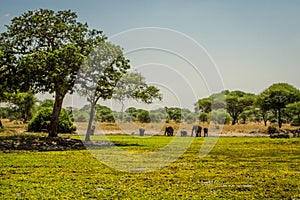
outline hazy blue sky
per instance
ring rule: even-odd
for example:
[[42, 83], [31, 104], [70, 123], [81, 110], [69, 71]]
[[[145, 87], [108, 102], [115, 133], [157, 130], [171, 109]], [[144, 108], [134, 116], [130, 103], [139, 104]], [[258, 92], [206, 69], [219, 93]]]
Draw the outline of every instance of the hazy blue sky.
[[[4, 24], [8, 24], [13, 16], [18, 16], [28, 10], [32, 10], [40, 8], [45, 8], [57, 10], [70, 9], [78, 14], [80, 21], [88, 23], [90, 27], [102, 30], [109, 37], [124, 31], [137, 28], [148, 27], [158, 27], [175, 30], [186, 35], [199, 43], [210, 56], [217, 68], [214, 73], [218, 72], [226, 89], [235, 90], [237, 89], [257, 94], [275, 82], [286, 82], [300, 88], [300, 9], [300, 1], [285, 0], [279, 1], [273, 0], [229, 1], [197, 1], [155, 0], [147, 1], [133, 0], [129, 1], [123, 0], [112, 0], [108, 1], [94, 0], [75, 0], [63, 1], [53, 0], [49, 1], [43, 0], [0, 0], [0, 32], [5, 31]], [[151, 52], [143, 51], [140, 55], [135, 52], [127, 53], [133, 64], [138, 69], [138, 65], [144, 65], [148, 67], [145, 71], [147, 80], [151, 79], [151, 70], [147, 74], [152, 62], [159, 71], [159, 66], [177, 65], [171, 61], [165, 62], [161, 60], [169, 56]], [[192, 108], [192, 103], [200, 96], [206, 96], [209, 90], [200, 94], [196, 93], [193, 97], [182, 98], [187, 94], [174, 94], [180, 99], [182, 106]], [[207, 84], [207, 80], [200, 80], [199, 88], [209, 88], [208, 84], [213, 84], [213, 80]], [[166, 78], [167, 83], [160, 83], [168, 89], [168, 83], [172, 82], [177, 84], [183, 81], [179, 79], [173, 80]], [[182, 45], [171, 37], [169, 42], [173, 44], [175, 48]], [[193, 90], [198, 90], [196, 82], [187, 82]], [[180, 70], [172, 69], [178, 76], [185, 67], [183, 63]], [[190, 91], [182, 86], [179, 91]], [[185, 48], [185, 54], [194, 54]], [[168, 73], [163, 70], [159, 74]], [[159, 84], [157, 80], [149, 80]], [[152, 77], [159, 78], [157, 74]], [[181, 79], [186, 79], [186, 75]], [[214, 75], [209, 78], [214, 79]], [[175, 92], [170, 90], [169, 93]], [[164, 40], [168, 40], [167, 36]]]

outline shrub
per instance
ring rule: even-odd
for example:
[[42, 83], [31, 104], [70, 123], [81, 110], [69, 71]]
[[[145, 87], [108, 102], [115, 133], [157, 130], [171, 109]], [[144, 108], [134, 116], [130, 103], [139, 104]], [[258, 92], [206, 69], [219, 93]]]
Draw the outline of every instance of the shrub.
[[209, 116], [211, 121], [212, 121], [219, 124], [229, 124], [230, 120], [230, 115], [227, 113], [225, 109], [216, 109], [211, 112]]
[[145, 110], [141, 110], [138, 115], [137, 118], [139, 119], [137, 120], [143, 123], [149, 123], [151, 121], [150, 117], [149, 112]]
[[199, 117], [198, 116], [199, 121], [204, 122], [208, 122], [209, 120], [209, 114], [204, 112], [200, 112]]
[[267, 130], [268, 134], [270, 134], [279, 133], [279, 132], [276, 127], [272, 126], [269, 126]]
[[[49, 127], [51, 121], [52, 109], [51, 107], [44, 107], [40, 109], [37, 114], [33, 117], [28, 126], [28, 131], [39, 132], [43, 131], [47, 131]], [[66, 110], [62, 108], [59, 118], [58, 132], [61, 133], [70, 133], [76, 130], [76, 128], [73, 124], [70, 116]]]
[[293, 121], [292, 119], [291, 126], [300, 126], [300, 122], [299, 119], [294, 119]]

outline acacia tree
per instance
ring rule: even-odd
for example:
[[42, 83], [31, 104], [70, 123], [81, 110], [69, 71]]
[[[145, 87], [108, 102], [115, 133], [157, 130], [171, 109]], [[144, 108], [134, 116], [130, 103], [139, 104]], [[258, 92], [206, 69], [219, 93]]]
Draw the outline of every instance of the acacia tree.
[[270, 113], [268, 106], [264, 105], [264, 101], [265, 95], [261, 95], [261, 94], [257, 96], [255, 102], [255, 106], [257, 107], [257, 111], [256, 113], [257, 115], [261, 115], [262, 118], [264, 123], [264, 126], [267, 126], [268, 117]]
[[56, 137], [58, 133], [58, 118], [61, 110], [64, 97], [68, 92], [72, 93], [74, 84], [77, 76], [77, 72], [80, 67], [83, 60], [90, 52], [92, 47], [105, 39], [101, 31], [87, 29], [89, 25], [78, 22], [76, 13], [69, 11], [61, 11], [55, 12], [51, 10], [43, 9], [33, 11], [29, 11], [18, 17], [13, 18], [10, 25], [6, 26], [7, 31], [1, 34], [0, 38], [1, 46], [7, 47], [3, 52], [18, 61], [13, 63], [14, 59], [9, 60], [6, 65], [5, 73], [13, 72], [13, 77], [18, 77], [17, 83], [18, 87], [26, 91], [30, 89], [35, 93], [42, 92], [54, 93], [55, 99], [49, 132], [49, 137]]
[[81, 67], [78, 74], [78, 78], [76, 82], [77, 90], [78, 94], [87, 97], [87, 101], [90, 103], [91, 107], [89, 121], [85, 140], [90, 142], [90, 136], [92, 132], [92, 124], [94, 119], [95, 113], [95, 107], [97, 103], [100, 98], [104, 100], [111, 98], [115, 87], [117, 83], [130, 67], [129, 62], [123, 55], [122, 50], [119, 46], [117, 46], [103, 40], [89, 55]]
[[265, 90], [260, 94], [261, 101], [260, 102], [260, 108], [264, 110], [268, 110], [273, 112], [276, 117], [277, 115], [278, 125], [280, 129], [282, 126], [282, 117], [284, 113], [285, 109], [287, 105], [295, 102], [300, 101], [300, 91], [296, 88], [286, 83], [275, 83]]
[[245, 110], [247, 109], [247, 107], [252, 105], [254, 101], [255, 97], [255, 95], [253, 94], [247, 93], [240, 91], [231, 91], [233, 92], [229, 92], [226, 96], [226, 105], [227, 111], [230, 115], [232, 119], [232, 125], [234, 125], [238, 122], [238, 118], [241, 113]]
[[[127, 77], [127, 71], [130, 67], [129, 60], [126, 60], [120, 47], [107, 42], [101, 42], [90, 54], [82, 66], [79, 72], [76, 84], [78, 93], [82, 96], [86, 96], [91, 106], [89, 121], [85, 140], [90, 142], [90, 136], [92, 132], [92, 125], [95, 114], [95, 107], [99, 99], [105, 100], [112, 98], [122, 101], [126, 98], [132, 98], [141, 100], [146, 103], [151, 103], [154, 98], [160, 97], [158, 93], [159, 90], [153, 86], [149, 86], [143, 81], [143, 77], [139, 74], [134, 74], [130, 73]], [[136, 81], [138, 77], [141, 81]]]
[[212, 105], [212, 101], [211, 97], [206, 97], [208, 98], [203, 98], [198, 100], [194, 105], [195, 105], [195, 112], [198, 113], [199, 111], [204, 113], [208, 113], [211, 112], [212, 108], [211, 109]]

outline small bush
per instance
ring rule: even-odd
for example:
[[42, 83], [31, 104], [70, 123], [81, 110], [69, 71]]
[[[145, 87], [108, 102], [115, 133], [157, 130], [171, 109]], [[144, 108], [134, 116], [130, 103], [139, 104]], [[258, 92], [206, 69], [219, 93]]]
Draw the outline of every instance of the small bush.
[[272, 126], [269, 126], [267, 130], [268, 134], [270, 134], [279, 133], [279, 132], [276, 127]]
[[[39, 132], [43, 131], [47, 131], [49, 127], [51, 121], [52, 109], [51, 107], [43, 107], [45, 108], [41, 108], [37, 114], [36, 114], [30, 122], [28, 126], [28, 131]], [[58, 132], [61, 133], [70, 133], [76, 130], [76, 128], [73, 124], [70, 116], [66, 110], [62, 108], [59, 118]]]
[[143, 110], [141, 110], [137, 117], [139, 122], [145, 123], [149, 123], [151, 120], [149, 113], [149, 111]]
[[298, 120], [293, 120], [291, 124], [291, 126], [300, 126], [300, 121]]

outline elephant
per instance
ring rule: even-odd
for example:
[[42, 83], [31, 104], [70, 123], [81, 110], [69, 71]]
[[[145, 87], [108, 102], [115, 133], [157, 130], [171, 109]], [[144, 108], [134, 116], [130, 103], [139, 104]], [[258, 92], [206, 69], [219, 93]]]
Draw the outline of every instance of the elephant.
[[143, 128], [139, 128], [139, 132], [140, 136], [144, 136], [145, 132], [145, 129]]
[[208, 128], [204, 128], [203, 130], [204, 134], [204, 137], [208, 137]]
[[195, 130], [196, 137], [201, 137], [201, 135], [202, 127], [198, 125], [194, 125], [192, 129], [192, 133], [191, 135], [192, 137]]
[[187, 131], [182, 130], [180, 133], [181, 133], [181, 136], [187, 136]]
[[166, 127], [164, 135], [167, 136], [165, 135], [169, 136], [173, 136], [174, 130], [171, 126], [167, 126], [169, 127]]

